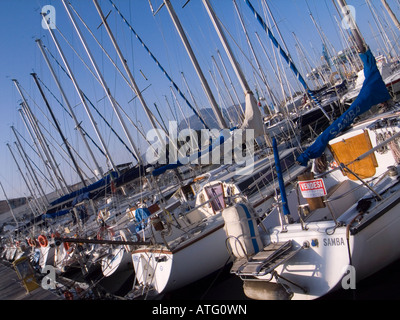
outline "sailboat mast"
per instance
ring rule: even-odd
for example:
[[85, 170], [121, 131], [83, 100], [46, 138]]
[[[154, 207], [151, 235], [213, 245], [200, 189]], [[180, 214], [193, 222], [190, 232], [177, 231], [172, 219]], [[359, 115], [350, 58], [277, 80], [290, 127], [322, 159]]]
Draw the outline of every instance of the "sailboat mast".
[[381, 0], [382, 2], [382, 3], [388, 12], [396, 27], [400, 30], [400, 23], [397, 18], [396, 16], [390, 7], [386, 0]]
[[243, 19], [236, 2], [237, 1], [233, 0], [233, 3], [240, 21], [243, 31], [244, 31], [247, 42], [252, 54], [255, 61], [261, 77], [263, 83], [267, 89], [268, 92], [272, 100], [272, 94], [273, 96], [272, 90], [268, 83], [267, 78], [262, 68], [253, 46], [250, 40], [250, 38], [246, 29]]
[[33, 201], [38, 212], [42, 209], [46, 209], [45, 208], [45, 206], [42, 208], [41, 207], [38, 202], [36, 195], [33, 191], [30, 184], [28, 182], [20, 167], [18, 162], [12, 150], [10, 145], [7, 143], [6, 145], [8, 148], [17, 167], [20, 174], [24, 181], [27, 188], [31, 195]]
[[[171, 83], [174, 88], [184, 100], [188, 106], [194, 113], [199, 119], [203, 125], [206, 129], [209, 129], [208, 125], [205, 122], [199, 111], [197, 106], [195, 107], [191, 105], [191, 104], [185, 96], [178, 86], [164, 68], [154, 55], [143, 41], [138, 34], [116, 6], [113, 2], [112, 0], [108, 0], [120, 16], [122, 20], [123, 20], [139, 42], [140, 42], [143, 47], [148, 53], [162, 72]], [[150, 4], [151, 6], [151, 2], [149, 0]]]
[[[43, 152], [47, 160], [46, 161], [42, 158], [46, 167], [48, 163], [49, 164], [55, 176], [58, 183], [59, 183], [60, 189], [64, 194], [68, 194], [69, 190], [68, 186], [64, 179], [62, 174], [58, 167], [53, 155], [49, 149], [43, 134], [41, 131], [36, 118], [33, 114], [29, 106], [17, 80], [13, 79], [13, 81], [23, 101], [21, 105], [26, 118], [31, 126], [32, 129], [37, 138]], [[35, 141], [34, 137], [31, 136], [32, 140]]]
[[[39, 186], [39, 190], [41, 191], [41, 195], [45, 198], [47, 203], [50, 203], [35, 172], [21, 143], [17, 134], [16, 133], [16, 129], [12, 126], [11, 128], [13, 131], [16, 138], [15, 144], [26, 167], [31, 176], [31, 178], [36, 186]], [[45, 163], [40, 152], [38, 145], [34, 139], [30, 129], [23, 114], [23, 110], [19, 108], [19, 112], [25, 126], [37, 150], [37, 153], [40, 159]], [[48, 173], [48, 178], [46, 178], [50, 186], [55, 190], [57, 189], [56, 185], [51, 174], [50, 170], [46, 164], [44, 165]], [[26, 162], [25, 160], [26, 157]]]
[[164, 3], [178, 32], [195, 69], [198, 76], [199, 77], [204, 90], [210, 103], [214, 113], [217, 119], [216, 119], [221, 129], [227, 128], [225, 120], [222, 114], [207, 82], [198, 62], [190, 45], [185, 33], [173, 7], [170, 0], [164, 0]]
[[230, 46], [222, 29], [220, 22], [208, 0], [202, 0], [204, 6], [211, 20], [223, 46], [243, 90], [245, 97], [246, 108], [245, 113], [245, 117], [241, 126], [241, 129], [247, 130], [248, 129], [253, 130], [254, 139], [263, 136], [267, 145], [271, 145], [270, 137], [265, 134], [265, 130], [262, 116], [253, 93], [250, 88], [239, 64], [236, 59]]
[[392, 47], [390, 41], [385, 31], [380, 18], [376, 12], [374, 8], [374, 5], [368, 0], [365, 1], [369, 9], [374, 20], [376, 26], [380, 34], [384, 47], [383, 49], [388, 57], [393, 58], [392, 53], [391, 55]]
[[11, 205], [7, 196], [4, 189], [2, 184], [1, 183], [0, 181], [0, 185], [4, 195], [7, 203], [9, 207], [11, 213], [16, 224], [17, 229], [19, 225], [19, 224], [17, 220]]
[[[83, 94], [69, 65], [55, 35], [53, 31], [47, 23], [44, 14], [43, 18], [53, 41], [63, 61], [65, 67], [68, 73], [68, 74], [72, 81], [75, 89], [88, 116], [93, 127], [100, 142], [107, 159], [114, 171], [118, 172], [118, 170], [114, 163], [102, 136], [101, 135], [97, 126], [97, 124], [92, 115]], [[99, 170], [102, 177], [103, 175], [103, 170]]]
[[289, 65], [290, 68], [293, 72], [301, 84], [316, 104], [327, 119], [330, 121], [332, 120], [322, 106], [320, 102], [314, 94], [310, 89], [302, 76], [295, 65], [290, 57], [287, 52], [285, 52], [276, 39], [260, 15], [255, 9], [249, 0], [244, 0], [244, 1], [252, 12], [257, 20], [266, 32], [273, 44], [279, 51], [279, 52], [284, 59]]
[[65, 9], [72, 23], [74, 28], [77, 33], [82, 44], [90, 60], [92, 65], [94, 68], [98, 78], [104, 90], [115, 113], [126, 136], [131, 147], [134, 151], [137, 161], [140, 166], [143, 162], [139, 152], [131, 136], [129, 131], [126, 126], [118, 107], [115, 102], [114, 98], [111, 95], [110, 90], [97, 64], [94, 59], [92, 54], [85, 40], [82, 35], [80, 30], [72, 14], [70, 9], [65, 0], [62, 0]]
[[152, 126], [155, 130], [159, 140], [163, 147], [165, 147], [165, 143], [164, 140], [159, 132], [158, 128], [149, 109], [137, 84], [128, 66], [127, 62], [122, 53], [110, 28], [98, 3], [96, 0], [92, 0], [96, 8], [104, 26], [115, 49], [120, 60], [123, 65], [124, 69], [128, 76], [131, 85], [133, 90], [140, 102]]
[[341, 10], [343, 15], [347, 20], [348, 26], [349, 24], [354, 39], [358, 50], [361, 53], [365, 53], [367, 49], [364, 40], [360, 31], [347, 5], [346, 0], [337, 0], [337, 2]]
[[222, 30], [221, 26], [217, 17], [212, 7], [208, 0], [202, 0], [203, 4], [207, 11], [216, 31], [225, 50], [231, 64], [236, 74], [240, 84], [245, 94], [252, 91], [251, 90], [238, 63], [236, 59], [233, 54], [225, 35]]
[[38, 81], [36, 73], [31, 73], [32, 76], [38, 88], [48, 110], [54, 122], [62, 140], [72, 161], [79, 176], [84, 187], [88, 186], [82, 174], [81, 170], [76, 161], [74, 156], [73, 155], [69, 146], [69, 144], [62, 131], [57, 120], [49, 103]]
[[52, 152], [51, 151], [48, 143], [39, 125], [39, 123], [26, 101], [22, 105], [22, 110], [32, 129], [40, 145], [46, 160], [44, 160], [46, 166], [47, 162], [54, 174], [54, 176], [60, 187], [60, 190], [65, 194], [70, 192], [67, 184], [61, 172]]
[[[226, 84], [225, 80], [221, 71], [214, 57], [215, 56], [211, 56], [211, 58], [215, 67], [216, 71], [218, 72], [219, 76], [220, 77], [225, 88], [225, 90], [229, 97], [233, 107], [235, 107], [235, 102]], [[240, 119], [239, 115], [238, 114], [238, 119]], [[240, 104], [239, 105], [240, 107]], [[236, 108], [235, 109], [236, 111]]]
[[239, 109], [240, 114], [243, 119], [244, 116], [243, 111], [241, 106], [241, 102], [237, 92], [235, 88], [232, 80], [229, 74], [226, 66], [219, 50], [217, 50], [217, 54], [218, 56], [225, 73], [228, 79], [230, 85], [237, 101], [237, 102]]
[[269, 6], [266, 0], [263, 0], [264, 4], [267, 10], [269, 15], [271, 18], [277, 32], [282, 43], [284, 48], [288, 54], [289, 58], [290, 56], [290, 54], [287, 46], [283, 36], [282, 36], [279, 26], [278, 28], [278, 24]]
[[88, 151], [91, 158], [92, 159], [98, 173], [99, 175], [102, 172], [100, 167], [95, 156], [94, 155], [89, 145], [85, 135], [83, 132], [79, 122], [77, 119], [75, 114], [66, 95], [56, 74], [43, 48], [42, 40], [38, 39], [37, 38], [36, 42], [53, 77], [56, 83], [56, 84], [60, 91], [64, 101], [66, 104], [68, 108], [70, 114], [75, 124], [75, 127], [78, 131], [79, 132], [85, 146]]
[[[281, 87], [282, 85], [280, 80], [280, 76], [275, 69], [275, 68], [264, 46], [264, 45], [261, 40], [260, 37], [256, 31], [255, 33], [256, 37], [264, 54], [265, 58], [266, 57], [269, 64], [277, 80], [279, 81], [280, 85]], [[270, 97], [273, 104], [273, 110], [275, 114], [282, 112], [280, 106], [279, 100], [273, 92], [272, 90], [270, 93]]]

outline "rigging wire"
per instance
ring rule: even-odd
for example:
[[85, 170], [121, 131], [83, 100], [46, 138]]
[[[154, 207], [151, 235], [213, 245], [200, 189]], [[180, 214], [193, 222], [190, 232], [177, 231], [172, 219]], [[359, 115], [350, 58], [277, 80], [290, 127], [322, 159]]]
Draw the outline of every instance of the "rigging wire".
[[[135, 158], [136, 158], [136, 156], [130, 149], [113, 128], [101, 113], [98, 109], [91, 101], [86, 95], [83, 91], [81, 92], [84, 97], [105, 123], [116, 136], [118, 139], [125, 147], [131, 155]], [[67, 76], [70, 80], [71, 79], [69, 75], [66, 70], [65, 70], [54, 56], [48, 49], [45, 45], [44, 47], [57, 64], [61, 69]]]
[[191, 104], [177, 85], [166, 71], [161, 65], [154, 55], [153, 55], [149, 49], [131, 25], [125, 18], [116, 6], [112, 1], [113, 0], [109, 0], [111, 4], [112, 5], [131, 31], [135, 34], [136, 38], [140, 41], [143, 46], [150, 55], [151, 57], [156, 63], [167, 78], [171, 83], [174, 88], [184, 100], [193, 112], [200, 120], [206, 129], [210, 129], [209, 128], [202, 117], [201, 116]]

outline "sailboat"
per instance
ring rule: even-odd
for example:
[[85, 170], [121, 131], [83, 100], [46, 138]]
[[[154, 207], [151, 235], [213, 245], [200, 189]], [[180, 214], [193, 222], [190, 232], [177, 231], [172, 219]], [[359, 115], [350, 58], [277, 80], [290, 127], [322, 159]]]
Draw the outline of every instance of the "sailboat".
[[[257, 209], [262, 211], [261, 207], [269, 207], [275, 194], [275, 189], [269, 185], [266, 199], [258, 198], [248, 190], [257, 189], [258, 183], [263, 184], [274, 178], [271, 168], [273, 157], [259, 159], [243, 166], [235, 164], [221, 167], [206, 174], [207, 178], [200, 176], [195, 178], [192, 185], [184, 185], [185, 190], [192, 188], [199, 191], [190, 194], [196, 198], [195, 207], [188, 206], [188, 210], [182, 211], [183, 202], [178, 210], [168, 209], [168, 203], [159, 203], [159, 210], [146, 217], [147, 227], [137, 234], [143, 239], [151, 239], [151, 244], [129, 247], [125, 250], [131, 253], [136, 277], [136, 285], [131, 294], [135, 296], [140, 292], [147, 295], [151, 293], [160, 294], [177, 289], [199, 279], [224, 266], [230, 259], [225, 243], [224, 221], [220, 213], [225, 208], [236, 202], [241, 196], [242, 192], [250, 194], [244, 201], [252, 201]], [[261, 114], [254, 97], [245, 80], [239, 66], [230, 52], [227, 52], [240, 80], [246, 99], [246, 107], [245, 118], [241, 130], [254, 129], [254, 139], [264, 135], [264, 126], [261, 120]], [[221, 135], [215, 144], [189, 157], [156, 169], [152, 173], [153, 177], [163, 174], [168, 170], [177, 168], [194, 160], [209, 156], [213, 149], [221, 147], [227, 140], [232, 139], [234, 135], [231, 131], [227, 137]], [[287, 162], [287, 177], [293, 176], [292, 168], [294, 163], [293, 159], [294, 149], [286, 150]], [[238, 178], [237, 170], [253, 174]], [[212, 11], [208, 1], [203, 1], [205, 6], [212, 17]], [[171, 10], [170, 2], [165, 0], [165, 5]], [[296, 168], [298, 174], [306, 169]], [[223, 35], [219, 29], [219, 36], [223, 39]]]
[[[296, 66], [287, 49], [279, 43], [263, 18], [257, 11], [252, 4], [250, 0], [244, 0], [254, 17], [266, 33], [272, 44], [276, 49], [288, 65], [290, 69], [305, 91], [304, 95], [299, 95], [290, 102], [286, 103], [285, 107], [287, 111], [284, 120], [277, 116], [270, 118], [266, 118], [266, 129], [271, 138], [274, 137], [278, 139], [280, 135], [285, 137], [296, 136], [299, 142], [304, 142], [316, 133], [318, 134], [328, 127], [331, 122], [339, 116], [341, 112], [339, 96], [348, 89], [345, 81], [334, 85], [326, 85], [316, 90], [312, 90]], [[280, 35], [279, 28], [276, 29]], [[272, 13], [268, 10], [273, 19]]]
[[[397, 63], [388, 63], [386, 57], [382, 55], [376, 57], [377, 63], [378, 68], [381, 74], [383, 80], [387, 88], [391, 94], [394, 100], [397, 101], [400, 93], [400, 71], [399, 67]], [[341, 102], [350, 104], [358, 95], [362, 87], [362, 85], [365, 79], [363, 70], [357, 73], [357, 77], [353, 85], [347, 93], [340, 98]]]
[[[352, 28], [353, 36], [358, 40], [360, 55], [364, 65], [365, 80], [359, 95], [347, 111], [316, 139], [314, 143], [297, 158], [299, 165], [305, 165], [313, 158], [312, 171], [299, 175], [296, 187], [287, 193], [281, 186], [282, 204], [268, 213], [258, 226], [251, 207], [242, 204], [226, 209], [223, 213], [230, 251], [234, 259], [231, 272], [242, 279], [245, 294], [250, 298], [259, 300], [276, 299], [316, 299], [340, 288], [348, 289], [354, 288], [357, 282], [375, 273], [400, 257], [400, 251], [394, 244], [400, 241], [398, 233], [400, 222], [397, 216], [400, 191], [398, 183], [400, 158], [398, 109], [353, 123], [355, 119], [375, 105], [388, 101], [390, 97], [376, 64], [375, 58], [364, 43], [358, 29]], [[339, 4], [344, 8], [346, 2], [339, 0]]]
[[[181, 202], [180, 206], [174, 210], [168, 210], [164, 207], [171, 204], [160, 204], [160, 209], [148, 217], [149, 225], [140, 237], [151, 238], [152, 243], [130, 249], [135, 270], [136, 280], [135, 287], [126, 297], [134, 298], [141, 294], [146, 297], [163, 294], [180, 288], [202, 278], [226, 265], [230, 261], [230, 257], [226, 249], [224, 228], [225, 222], [221, 214], [224, 209], [233, 206], [236, 202], [247, 201], [253, 203], [254, 207], [261, 212], [270, 207], [275, 194], [275, 189], [272, 183], [274, 178], [273, 169], [273, 155], [262, 154], [262, 149], [259, 154], [250, 153], [253, 160], [243, 164], [236, 163], [221, 165], [217, 168], [194, 178], [192, 182], [179, 191], [185, 193], [186, 200]], [[164, 174], [167, 170], [179, 167], [194, 160], [208, 157], [211, 152], [228, 141], [232, 144], [233, 134], [225, 139], [223, 135], [210, 147], [184, 159], [178, 159], [177, 164], [170, 164], [152, 171], [153, 176]], [[305, 168], [295, 166], [295, 156], [297, 148], [291, 148], [284, 151], [284, 159], [286, 166], [285, 176], [288, 180], [292, 177], [303, 172]], [[249, 93], [246, 97], [246, 127], [250, 128], [257, 125], [256, 121], [262, 118], [253, 116], [257, 106], [253, 97]], [[184, 203], [189, 198], [195, 198], [194, 206], [187, 206], [186, 211]], [[266, 191], [258, 193], [260, 189]]]
[[[385, 44], [387, 49], [385, 52], [387, 56], [385, 54], [381, 54], [376, 57], [377, 65], [383, 80], [394, 101], [398, 101], [400, 90], [400, 74], [398, 57], [393, 56], [393, 46], [391, 49], [387, 47], [391, 44]], [[362, 70], [357, 73], [356, 79], [350, 91], [341, 98], [342, 102], [350, 104], [357, 96], [362, 86], [364, 79], [363, 71]], [[377, 27], [380, 31], [383, 42], [385, 43], [388, 38], [384, 31], [379, 17], [373, 8], [371, 3], [367, 0], [366, 2], [374, 18]], [[381, 2], [389, 14], [395, 26], [399, 27], [399, 22], [397, 18], [386, 1]]]

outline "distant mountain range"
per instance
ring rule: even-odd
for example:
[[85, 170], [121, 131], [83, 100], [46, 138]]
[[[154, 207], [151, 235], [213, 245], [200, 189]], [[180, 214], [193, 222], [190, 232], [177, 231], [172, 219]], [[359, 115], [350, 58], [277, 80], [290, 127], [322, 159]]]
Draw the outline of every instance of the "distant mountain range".
[[[222, 113], [229, 127], [237, 126], [242, 121], [238, 119], [239, 110], [240, 111], [239, 106], [232, 106], [225, 109], [222, 109]], [[200, 109], [200, 113], [204, 121], [210, 129], [216, 128], [220, 128], [219, 127], [216, 117], [213, 112], [212, 108], [204, 108]], [[195, 130], [199, 130], [204, 129], [203, 124], [197, 116], [193, 114], [186, 120], [181, 120], [178, 126], [179, 130], [187, 128], [189, 123], [190, 128]], [[245, 107], [244, 102], [240, 107], [242, 110], [240, 113], [244, 113]], [[231, 119], [233, 123], [230, 122], [230, 118]]]

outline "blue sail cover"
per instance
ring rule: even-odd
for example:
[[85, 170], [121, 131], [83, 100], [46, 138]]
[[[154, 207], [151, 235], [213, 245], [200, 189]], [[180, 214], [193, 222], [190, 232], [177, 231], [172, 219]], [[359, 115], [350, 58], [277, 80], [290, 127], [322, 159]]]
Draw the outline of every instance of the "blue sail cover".
[[65, 215], [69, 213], [70, 211], [70, 209], [64, 209], [66, 210], [62, 210], [52, 213], [48, 213], [41, 215], [41, 217], [43, 220], [48, 219], [55, 219], [57, 217]]
[[88, 186], [72, 192], [57, 199], [50, 203], [51, 206], [53, 206], [75, 198], [82, 194], [93, 191], [110, 184], [112, 180], [117, 179], [118, 177], [118, 173], [113, 171], [107, 175], [107, 176]]
[[351, 124], [357, 116], [358, 116], [369, 110], [372, 106], [389, 100], [391, 97], [383, 81], [380, 73], [377, 67], [375, 58], [369, 49], [364, 53], [359, 55], [364, 65], [364, 71], [365, 79], [358, 96], [346, 112], [345, 112], [336, 120], [317, 138], [315, 142], [302, 153], [296, 160], [302, 165], [306, 167], [309, 160], [317, 158], [321, 156], [327, 146], [329, 141], [334, 138]]

